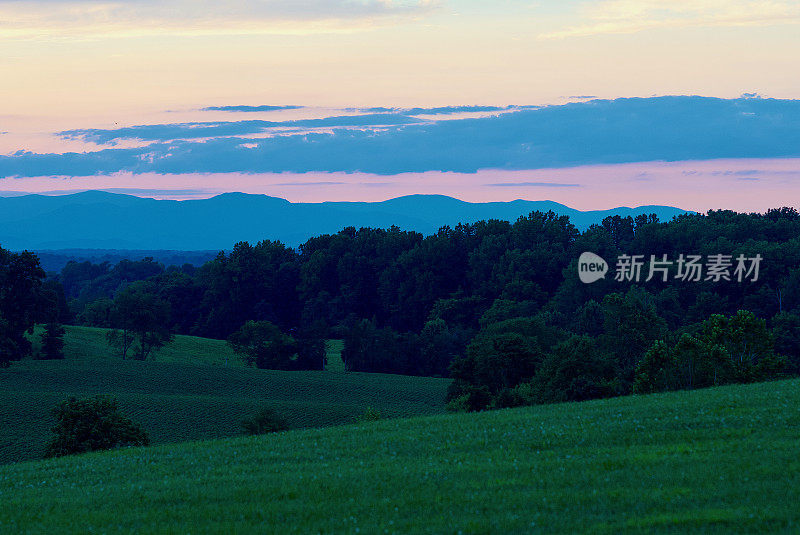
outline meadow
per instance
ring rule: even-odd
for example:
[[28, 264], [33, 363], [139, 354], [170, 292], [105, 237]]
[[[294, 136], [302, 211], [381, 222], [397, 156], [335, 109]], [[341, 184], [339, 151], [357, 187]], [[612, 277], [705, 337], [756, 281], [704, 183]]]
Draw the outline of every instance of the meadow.
[[0, 467], [0, 531], [83, 533], [88, 531], [114, 533], [580, 533], [721, 533], [798, 532], [800, 521], [800, 379], [776, 382], [486, 412], [387, 420], [321, 429], [294, 430], [270, 435], [119, 450]]
[[[231, 352], [228, 366], [223, 366], [225, 351], [231, 351], [223, 341], [179, 336], [147, 362], [123, 360], [113, 355], [105, 344], [104, 330], [81, 327], [67, 327], [65, 342], [66, 359], [61, 361], [23, 360], [0, 372], [0, 464], [41, 457], [54, 422], [50, 410], [67, 397], [109, 394], [117, 398], [124, 413], [142, 424], [154, 444], [236, 436], [242, 433], [241, 420], [254, 416], [265, 405], [274, 409], [294, 428], [331, 426], [352, 422], [370, 406], [386, 418], [443, 413], [448, 380], [383, 374], [337, 373], [330, 371], [273, 371], [244, 367]], [[330, 358], [336, 364], [341, 343], [332, 340]]]
[[[241, 358], [237, 357], [225, 341], [182, 335], [174, 335], [173, 340], [154, 354], [151, 358], [158, 362], [239, 366], [246, 366]], [[66, 360], [120, 360], [106, 340], [108, 329], [82, 326], [64, 326], [65, 330], [64, 343], [64, 352]], [[28, 338], [32, 341], [34, 354], [38, 353], [41, 345], [40, 338], [43, 329], [42, 325], [37, 325], [33, 334]]]

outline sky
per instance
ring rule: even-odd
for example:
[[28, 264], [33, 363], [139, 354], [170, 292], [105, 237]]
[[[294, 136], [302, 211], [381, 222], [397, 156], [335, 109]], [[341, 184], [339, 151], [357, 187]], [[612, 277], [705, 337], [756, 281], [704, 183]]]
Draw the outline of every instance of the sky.
[[[552, 199], [576, 207], [602, 209], [624, 204], [672, 204], [693, 210], [726, 207], [750, 211], [798, 200], [800, 137], [792, 122], [799, 114], [791, 99], [799, 99], [800, 2], [780, 0], [591, 0], [587, 1], [455, 0], [158, 0], [0, 0], [0, 192], [126, 188], [177, 199], [180, 189], [211, 193], [242, 190], [301, 200], [381, 200], [400, 194], [434, 192], [470, 200]], [[664, 95], [698, 95], [715, 99], [663, 100]]]

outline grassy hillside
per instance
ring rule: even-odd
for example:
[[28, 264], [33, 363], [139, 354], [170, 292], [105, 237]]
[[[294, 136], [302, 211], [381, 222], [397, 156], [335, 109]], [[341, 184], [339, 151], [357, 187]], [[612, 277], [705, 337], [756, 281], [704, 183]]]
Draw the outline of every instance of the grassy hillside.
[[268, 436], [132, 449], [0, 467], [0, 488], [4, 505], [0, 510], [0, 531], [121, 532], [227, 533], [240, 532], [277, 533], [552, 533], [799, 532], [800, 521], [800, 380], [480, 413], [391, 420], [324, 429], [297, 430]]
[[[93, 357], [73, 358], [75, 354], [92, 355], [92, 349], [71, 353], [69, 359], [62, 361], [22, 361], [0, 371], [0, 464], [40, 457], [54, 422], [49, 410], [67, 397], [106, 393], [117, 396], [125, 413], [142, 424], [156, 443], [227, 437], [239, 434], [241, 420], [251, 417], [264, 405], [273, 407], [295, 427], [327, 426], [351, 422], [370, 406], [391, 417], [439, 413], [444, 411], [444, 399], [449, 380], [375, 374], [337, 373], [326, 371], [284, 372], [186, 363], [207, 360], [213, 362], [211, 353], [198, 351], [190, 358], [177, 353], [166, 362], [167, 355], [159, 355], [157, 361], [124, 361], [115, 357]], [[86, 333], [90, 342], [97, 338], [95, 331], [71, 328], [69, 340], [74, 345], [78, 334]], [[213, 346], [214, 341], [186, 338], [186, 348], [190, 343], [197, 347]]]
[[[228, 366], [244, 366], [243, 360], [236, 356], [225, 341], [181, 335], [176, 335], [170, 343], [156, 352], [150, 359], [160, 362], [224, 365], [227, 360]], [[65, 358], [69, 360], [95, 360], [99, 359], [118, 360], [106, 340], [107, 329], [78, 326], [65, 326], [64, 347]], [[30, 338], [34, 346], [34, 353], [38, 352], [41, 344], [40, 337], [43, 330], [43, 326], [37, 326], [34, 333]]]

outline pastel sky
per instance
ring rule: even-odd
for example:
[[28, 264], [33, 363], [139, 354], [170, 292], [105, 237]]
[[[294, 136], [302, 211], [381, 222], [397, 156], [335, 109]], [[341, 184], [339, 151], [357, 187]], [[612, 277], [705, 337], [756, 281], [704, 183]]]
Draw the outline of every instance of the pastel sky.
[[[272, 194], [295, 200], [376, 200], [407, 193], [433, 192], [471, 199], [549, 198], [584, 208], [605, 208], [622, 204], [674, 204], [693, 209], [720, 207], [709, 182], [684, 181], [692, 165], [716, 177], [737, 177], [723, 197], [729, 207], [759, 209], [780, 202], [797, 205], [800, 139], [792, 121], [800, 116], [792, 99], [800, 99], [800, 2], [784, 0], [572, 0], [561, 1], [483, 0], [126, 0], [0, 0], [0, 192], [124, 188], [142, 192], [188, 190], [212, 192], [242, 190]], [[631, 102], [615, 98], [697, 94], [726, 100], [671, 102], [645, 98], [639, 119], [613, 131], [621, 143], [608, 145], [599, 125], [629, 117]], [[637, 140], [637, 129], [658, 128], [660, 119], [674, 138], [656, 138], [625, 152], [623, 140]], [[701, 129], [710, 119], [735, 131], [695, 133], [693, 145], [673, 146], [682, 128]], [[588, 127], [592, 151], [564, 138], [567, 118], [575, 132]], [[637, 175], [662, 177], [657, 188], [645, 179], [624, 186], [619, 181], [635, 163]], [[736, 125], [740, 113], [757, 118], [756, 127]], [[607, 194], [587, 193], [589, 184], [606, 184]], [[611, 103], [597, 108], [574, 108], [595, 100]], [[410, 154], [409, 162], [391, 161], [390, 154]], [[745, 93], [783, 100], [738, 98]], [[231, 147], [251, 151], [240, 159]], [[438, 152], [415, 151], [415, 146], [431, 147]], [[552, 105], [553, 113], [529, 106]], [[278, 110], [259, 106], [298, 106]], [[754, 171], [742, 181], [740, 171]], [[366, 157], [383, 154], [381, 162]]]

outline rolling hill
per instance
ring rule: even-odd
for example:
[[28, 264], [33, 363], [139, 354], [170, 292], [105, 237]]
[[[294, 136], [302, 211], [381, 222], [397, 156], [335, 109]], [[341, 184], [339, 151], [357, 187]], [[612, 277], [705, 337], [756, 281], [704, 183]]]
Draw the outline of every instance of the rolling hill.
[[386, 228], [393, 225], [427, 234], [435, 233], [442, 226], [494, 218], [513, 221], [536, 210], [552, 210], [561, 215], [568, 215], [578, 228], [583, 229], [610, 215], [633, 215], [655, 213], [664, 221], [686, 211], [671, 207], [651, 206], [582, 212], [551, 201], [524, 201], [471, 203], [440, 195], [413, 195], [375, 203], [354, 202], [294, 203], [270, 196], [227, 193], [209, 199], [180, 201], [160, 200], [96, 191], [56, 196], [28, 195], [0, 198], [0, 245], [13, 250], [103, 249], [200, 251], [230, 249], [237, 241], [279, 240], [290, 246], [296, 246], [317, 235], [337, 232], [346, 226]]
[[104, 533], [566, 533], [796, 533], [800, 528], [800, 462], [798, 458], [800, 380], [486, 412], [389, 420], [323, 429], [298, 430], [264, 436], [129, 449], [0, 467], [0, 529], [17, 532]]
[[344, 373], [338, 354], [341, 344], [335, 341], [329, 342], [329, 355], [335, 371], [309, 371], [287, 372], [247, 368], [231, 355], [228, 366], [224, 366], [224, 355], [231, 352], [224, 342], [192, 337], [180, 337], [156, 354], [154, 361], [124, 361], [111, 355], [104, 341], [104, 330], [84, 327], [67, 327], [65, 342], [66, 361], [23, 360], [0, 372], [0, 464], [41, 457], [54, 422], [50, 410], [67, 397], [109, 394], [117, 398], [126, 414], [143, 425], [154, 444], [236, 436], [242, 433], [241, 421], [254, 415], [264, 406], [272, 407], [294, 427], [319, 427], [350, 423], [370, 406], [386, 417], [411, 416], [444, 412], [445, 394], [450, 381], [445, 379], [362, 373]]
[[[174, 335], [173, 340], [154, 354], [151, 358], [158, 362], [193, 364], [221, 365], [242, 367], [246, 364], [235, 355], [230, 347], [225, 341], [184, 335]], [[82, 326], [73, 326], [65, 325], [64, 352], [66, 360], [94, 360], [115, 361], [120, 360], [107, 343], [106, 336], [108, 329]], [[34, 354], [38, 353], [40, 346], [40, 337], [43, 330], [42, 325], [37, 325], [33, 334], [29, 337], [33, 345]]]

